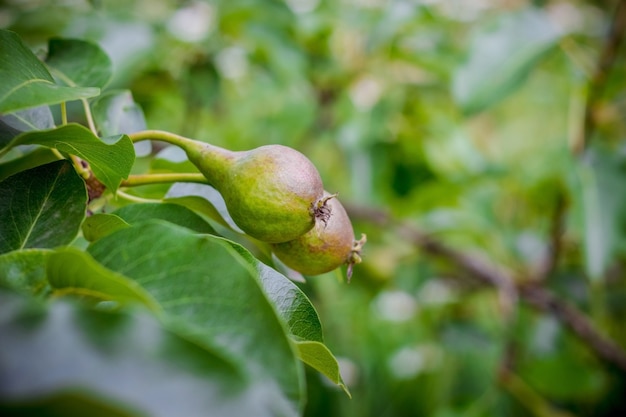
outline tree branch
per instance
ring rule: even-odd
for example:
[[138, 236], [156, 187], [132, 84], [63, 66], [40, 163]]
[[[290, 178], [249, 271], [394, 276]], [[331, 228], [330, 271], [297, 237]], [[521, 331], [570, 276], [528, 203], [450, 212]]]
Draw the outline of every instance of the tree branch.
[[549, 241], [545, 260], [539, 266], [535, 274], [534, 280], [538, 282], [542, 281], [549, 277], [556, 267], [561, 253], [562, 246], [561, 239], [564, 231], [566, 200], [562, 192], [559, 192], [556, 201], [551, 221]]
[[619, 49], [626, 32], [626, 2], [622, 0], [618, 0], [611, 24], [604, 43], [603, 48], [598, 58], [596, 68], [589, 82], [587, 98], [584, 107], [583, 124], [576, 144], [577, 150], [580, 154], [586, 148], [595, 129], [594, 113], [599, 101], [602, 96], [609, 74], [618, 54]]
[[507, 319], [511, 319], [515, 314], [516, 307], [518, 300], [518, 295], [512, 275], [507, 271], [485, 262], [476, 255], [471, 255], [454, 250], [441, 242], [417, 230], [409, 224], [401, 224], [397, 229], [397, 233], [425, 252], [435, 256], [442, 257], [448, 260], [458, 268], [465, 271], [477, 279], [486, 284], [493, 286], [499, 290], [501, 304], [504, 312]]
[[345, 204], [347, 211], [351, 217], [372, 222], [380, 226], [397, 228], [398, 234], [426, 253], [445, 259], [459, 269], [465, 271], [475, 278], [484, 283], [495, 287], [507, 298], [507, 302], [515, 302], [518, 297], [533, 307], [555, 317], [594, 352], [600, 359], [626, 372], [626, 353], [617, 343], [600, 332], [590, 319], [581, 311], [538, 284], [524, 284], [516, 285], [513, 275], [504, 268], [496, 266], [477, 257], [457, 250], [431, 236], [425, 234], [409, 223], [396, 221], [388, 214], [382, 211]]

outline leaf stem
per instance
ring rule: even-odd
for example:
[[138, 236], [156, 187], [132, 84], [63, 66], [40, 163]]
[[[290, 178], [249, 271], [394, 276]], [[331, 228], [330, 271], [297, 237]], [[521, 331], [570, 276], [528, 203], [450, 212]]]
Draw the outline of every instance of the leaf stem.
[[94, 135], [98, 136], [97, 130], [89, 104], [87, 100], [88, 99], [81, 99], [83, 106], [88, 126]]
[[78, 174], [85, 179], [87, 179], [91, 176], [91, 172], [89, 167], [88, 164], [84, 163], [82, 159], [75, 155], [70, 155], [71, 160]]
[[187, 182], [208, 184], [208, 182], [204, 175], [197, 173], [161, 173], [159, 174], [147, 174], [131, 175], [119, 185], [123, 187], [129, 187], [153, 184], [180, 182]]
[[61, 115], [61, 121], [62, 125], [68, 125], [67, 110], [66, 102], [62, 102], [60, 105]]
[[60, 150], [59, 152], [56, 148], [49, 148], [54, 155], [60, 160], [66, 158], [61, 154]]

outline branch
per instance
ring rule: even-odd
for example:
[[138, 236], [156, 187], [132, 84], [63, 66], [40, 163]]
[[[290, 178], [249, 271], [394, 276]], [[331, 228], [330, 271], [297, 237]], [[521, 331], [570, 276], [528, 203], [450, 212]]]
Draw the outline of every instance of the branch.
[[444, 258], [453, 263], [457, 268], [465, 271], [484, 283], [495, 287], [500, 291], [502, 307], [509, 318], [513, 315], [518, 299], [517, 289], [514, 284], [513, 276], [507, 271], [496, 267], [475, 256], [456, 251], [432, 237], [418, 230], [411, 223], [401, 223], [393, 220], [389, 214], [380, 210], [359, 206], [344, 204], [351, 217], [363, 219], [383, 227], [394, 227], [399, 236], [403, 237], [421, 250], [432, 255]]
[[626, 353], [617, 343], [601, 334], [589, 318], [572, 305], [557, 296], [553, 293], [543, 288], [533, 285], [520, 287], [520, 293], [523, 299], [531, 305], [540, 310], [553, 315], [570, 328], [570, 330], [594, 350], [599, 357], [615, 365], [626, 372]]
[[543, 281], [550, 276], [556, 267], [562, 250], [562, 243], [561, 241], [564, 231], [566, 200], [563, 192], [559, 192], [557, 196], [550, 227], [550, 239], [545, 260], [539, 266], [535, 275], [534, 280], [537, 282]]
[[586, 148], [595, 129], [594, 112], [603, 93], [610, 72], [618, 54], [619, 48], [626, 32], [626, 2], [622, 0], [618, 0], [615, 12], [601, 52], [599, 56], [595, 71], [589, 82], [587, 99], [584, 105], [583, 125], [577, 142], [578, 152], [582, 152]]
[[546, 289], [537, 285], [516, 285], [511, 273], [502, 268], [493, 265], [475, 256], [459, 251], [432, 237], [425, 234], [410, 224], [396, 221], [388, 214], [382, 211], [345, 204], [346, 208], [350, 216], [375, 223], [380, 226], [397, 228], [399, 234], [421, 250], [431, 255], [445, 259], [460, 269], [467, 272], [477, 279], [486, 284], [496, 287], [512, 302], [518, 297], [540, 311], [551, 314], [564, 325], [585, 344], [591, 348], [600, 359], [621, 369], [626, 372], [626, 353], [617, 343], [600, 332], [589, 318], [581, 311]]
[[441, 257], [446, 259], [460, 269], [465, 271], [477, 279], [498, 289], [500, 293], [500, 301], [507, 319], [511, 319], [515, 315], [515, 311], [518, 299], [518, 295], [512, 275], [506, 270], [497, 268], [493, 265], [487, 263], [475, 255], [471, 255], [454, 250], [441, 242], [417, 230], [409, 224], [401, 224], [397, 229], [397, 233], [425, 252], [435, 256]]

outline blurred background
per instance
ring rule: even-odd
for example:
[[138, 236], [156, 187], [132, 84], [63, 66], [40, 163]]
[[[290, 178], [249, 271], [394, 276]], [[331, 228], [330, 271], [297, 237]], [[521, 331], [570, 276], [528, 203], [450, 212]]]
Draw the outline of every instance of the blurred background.
[[277, 142], [304, 152], [317, 166], [329, 191], [338, 193], [352, 216], [356, 235], [368, 234], [363, 263], [356, 266], [351, 284], [345, 285], [344, 271], [311, 278], [300, 286], [314, 302], [324, 324], [325, 342], [340, 359], [343, 377], [352, 392], [352, 400], [314, 371], [309, 373], [306, 416], [351, 417], [603, 416], [626, 415], [626, 58], [623, 41], [626, 13], [623, 1], [505, 0], [225, 0], [221, 1], [125, 0], [4, 0], [0, 8], [0, 27], [16, 31], [36, 51], [44, 52], [50, 36], [90, 39], [99, 43], [114, 60], [115, 77], [108, 89], [130, 89], [144, 112], [148, 126], [211, 142], [237, 151]]

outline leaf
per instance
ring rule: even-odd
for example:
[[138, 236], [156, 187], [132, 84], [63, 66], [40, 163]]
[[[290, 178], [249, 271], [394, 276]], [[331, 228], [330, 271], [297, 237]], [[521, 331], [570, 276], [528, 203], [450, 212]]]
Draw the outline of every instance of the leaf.
[[239, 233], [244, 233], [235, 223], [228, 212], [226, 205], [220, 193], [214, 188], [208, 185], [191, 183], [174, 183], [168, 191], [165, 197], [165, 201], [183, 205], [193, 210], [201, 213], [223, 225]]
[[14, 149], [16, 156], [6, 162], [0, 164], [0, 181], [19, 172], [27, 170], [42, 165], [53, 162], [58, 160], [58, 155], [53, 154], [52, 149], [36, 146], [26, 148]]
[[225, 240], [209, 235], [197, 235], [186, 229], [156, 219], [130, 228], [119, 230], [97, 241], [89, 247], [88, 252], [105, 267], [134, 280], [148, 292], [162, 308], [164, 320], [180, 332], [207, 346], [219, 346], [246, 369], [252, 381], [264, 383], [267, 389], [267, 399], [286, 415], [293, 415], [302, 405], [302, 372], [282, 324], [257, 281], [254, 270]]
[[44, 105], [4, 115], [0, 115], [0, 149], [7, 147], [15, 137], [22, 133], [27, 131], [47, 129], [55, 127], [53, 116], [49, 106]]
[[296, 344], [299, 356], [302, 361], [327, 377], [344, 390], [347, 395], [352, 397], [341, 377], [338, 363], [331, 351], [323, 343], [323, 336], [318, 314], [304, 293], [286, 277], [259, 261], [250, 254], [250, 258], [254, 259], [260, 272], [260, 276], [265, 292], [287, 324]]
[[242, 246], [234, 242], [225, 240], [243, 256], [258, 273], [263, 288], [267, 296], [272, 302], [279, 314], [288, 325], [291, 335], [300, 340], [323, 342], [322, 329], [318, 314], [308, 298], [293, 282], [275, 270], [256, 259], [249, 251]]
[[[144, 113], [140, 106], [135, 102], [130, 91], [126, 90], [120, 90], [116, 91], [108, 91], [98, 97], [91, 105], [94, 120], [99, 131], [102, 136], [112, 136], [122, 134], [127, 134], [147, 129]], [[152, 148], [150, 141], [145, 141], [134, 144], [137, 156], [145, 156], [150, 154]]]
[[127, 227], [131, 226], [117, 215], [111, 214], [98, 213], [90, 216], [85, 219], [81, 227], [84, 237], [87, 241], [92, 242], [118, 230]]
[[84, 182], [67, 160], [61, 160], [25, 171], [19, 173], [0, 182], [0, 253], [27, 248], [52, 248], [70, 243], [77, 235], [80, 225], [85, 215], [87, 196]]
[[295, 341], [300, 359], [307, 364], [324, 375], [337, 385], [342, 388], [347, 395], [351, 398], [351, 395], [347, 387], [342, 380], [340, 373], [339, 365], [336, 359], [323, 343], [312, 341]]
[[0, 116], [0, 149], [5, 148], [11, 141], [15, 137], [21, 133], [21, 132], [9, 124], [5, 122], [5, 116]]
[[68, 248], [55, 251], [48, 257], [47, 270], [48, 281], [51, 287], [57, 290], [63, 290], [62, 294], [71, 294], [90, 297], [100, 300], [112, 300], [125, 304], [132, 302], [140, 303], [154, 312], [159, 313], [160, 308], [150, 295], [134, 281], [112, 271], [106, 269], [86, 253], [74, 248]]
[[583, 212], [585, 237], [584, 247], [586, 272], [592, 280], [598, 280], [605, 276], [607, 270], [623, 250], [620, 245], [626, 238], [626, 196], [623, 191], [626, 180], [626, 161], [623, 156], [614, 154], [597, 146], [589, 150], [585, 158], [579, 166], [580, 189], [580, 195]]
[[290, 280], [275, 270], [257, 260], [250, 255], [256, 264], [259, 272], [262, 285], [268, 297], [272, 302], [289, 327], [291, 335], [298, 339], [312, 341], [323, 342], [323, 337], [321, 323], [317, 313], [310, 301], [302, 291]]
[[254, 416], [264, 417], [295, 416], [295, 413], [284, 413], [268, 394], [272, 385], [251, 380], [229, 359], [212, 349], [200, 346], [163, 327], [154, 317], [139, 309], [125, 312], [107, 312], [88, 309], [60, 299], [48, 305], [35, 304], [13, 294], [0, 291], [0, 353], [0, 415], [14, 415], [24, 411], [26, 415], [101, 416], [138, 416], [169, 417], [175, 415], [194, 417], [212, 415], [225, 417]]
[[475, 33], [469, 47], [469, 56], [466, 62], [457, 69], [453, 76], [452, 85], [453, 96], [466, 114], [475, 114], [495, 104], [519, 87], [538, 61], [555, 45], [561, 35], [554, 26], [546, 13], [538, 9], [531, 8], [520, 12], [504, 15], [482, 27]]
[[27, 132], [20, 135], [11, 142], [10, 147], [27, 144], [36, 144], [55, 148], [60, 151], [80, 157], [88, 162], [96, 177], [111, 191], [115, 191], [123, 179], [128, 177], [135, 159], [132, 141], [126, 135], [100, 139], [85, 127], [77, 124], [68, 124], [55, 129]]
[[0, 30], [0, 80], [0, 113], [9, 113], [29, 108], [96, 96], [101, 92], [98, 88], [89, 88], [67, 87], [57, 85], [44, 65], [24, 44], [16, 33], [5, 30]]
[[46, 264], [49, 256], [52, 252], [46, 249], [29, 249], [14, 251], [0, 255], [0, 286], [14, 290], [27, 295], [37, 296], [47, 294], [49, 287], [46, 275]]
[[129, 90], [107, 91], [97, 98], [92, 104], [94, 120], [103, 136], [111, 136], [126, 133], [130, 133], [145, 130], [147, 127], [144, 114], [141, 108], [135, 102]]
[[149, 219], [161, 219], [180, 226], [185, 227], [198, 233], [217, 234], [209, 224], [209, 223], [192, 211], [180, 205], [164, 203], [146, 203], [142, 204], [133, 204], [125, 206], [117, 210], [113, 213], [121, 219], [129, 224], [134, 224], [144, 222]]
[[342, 388], [348, 396], [351, 396], [341, 377], [337, 361], [333, 354], [323, 343], [322, 329], [318, 314], [310, 301], [302, 291], [286, 277], [258, 260], [242, 246], [234, 242], [228, 241], [259, 273], [259, 277], [265, 293], [286, 323], [298, 349], [298, 353], [301, 360], [329, 378], [333, 382]]
[[13, 138], [21, 133], [26, 131], [47, 129], [55, 127], [51, 109], [47, 106], [40, 106], [29, 109], [19, 111], [6, 115], [0, 116], [0, 149], [8, 145]]
[[49, 41], [48, 46], [48, 55], [46, 59], [46, 63], [56, 77], [69, 86], [74, 87], [95, 87], [104, 88], [112, 76], [113, 70], [111, 61], [107, 54], [97, 45], [88, 41], [73, 39], [60, 39], [56, 38]]

